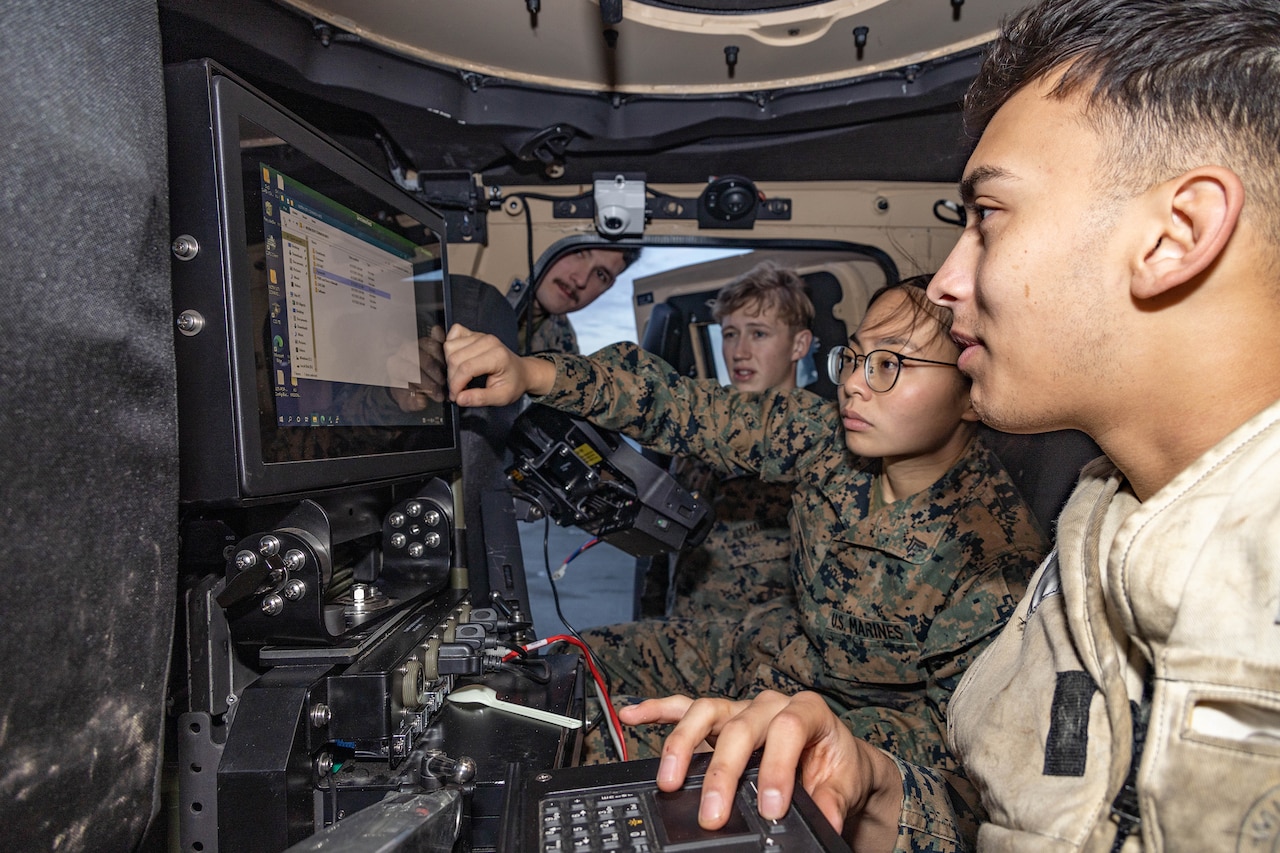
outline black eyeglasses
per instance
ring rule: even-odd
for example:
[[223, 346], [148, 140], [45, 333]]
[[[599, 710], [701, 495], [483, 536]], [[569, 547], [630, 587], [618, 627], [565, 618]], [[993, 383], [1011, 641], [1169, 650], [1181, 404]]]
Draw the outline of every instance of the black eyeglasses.
[[828, 352], [827, 365], [828, 377], [838, 386], [842, 386], [850, 377], [861, 361], [864, 368], [864, 374], [868, 387], [874, 392], [889, 392], [897, 382], [904, 361], [955, 367], [956, 363], [938, 361], [903, 355], [892, 351], [879, 349], [862, 356], [846, 345], [837, 345]]

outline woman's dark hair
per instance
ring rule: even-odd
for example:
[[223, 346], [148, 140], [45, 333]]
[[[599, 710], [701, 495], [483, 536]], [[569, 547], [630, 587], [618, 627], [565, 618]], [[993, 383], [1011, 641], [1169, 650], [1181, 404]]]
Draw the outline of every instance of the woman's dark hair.
[[885, 294], [896, 291], [903, 291], [909, 299], [891, 313], [886, 319], [890, 321], [902, 319], [909, 328], [913, 330], [927, 323], [934, 327], [934, 335], [930, 341], [940, 338], [949, 340], [953, 317], [951, 310], [931, 302], [925, 292], [934, 274], [930, 273], [910, 277], [884, 286], [875, 291], [870, 298], [867, 305], [867, 311]]

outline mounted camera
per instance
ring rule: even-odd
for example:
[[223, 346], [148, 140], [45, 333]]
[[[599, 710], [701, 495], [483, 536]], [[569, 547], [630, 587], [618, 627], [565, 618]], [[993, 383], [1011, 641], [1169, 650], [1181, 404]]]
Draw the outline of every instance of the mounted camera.
[[538, 509], [561, 526], [576, 526], [635, 556], [648, 556], [698, 545], [705, 537], [713, 521], [709, 505], [692, 496], [666, 471], [643, 456], [616, 433], [599, 428], [582, 419], [543, 405], [533, 403], [520, 415], [512, 429], [510, 440], [515, 462], [507, 471], [516, 498]]
[[700, 228], [752, 228], [760, 211], [760, 192], [752, 181], [740, 176], [723, 176], [710, 181], [698, 199], [697, 215]]
[[601, 235], [613, 238], [643, 234], [646, 217], [645, 204], [645, 177], [643, 173], [625, 173], [609, 174], [596, 174], [594, 182], [594, 200], [596, 211], [596, 227]]

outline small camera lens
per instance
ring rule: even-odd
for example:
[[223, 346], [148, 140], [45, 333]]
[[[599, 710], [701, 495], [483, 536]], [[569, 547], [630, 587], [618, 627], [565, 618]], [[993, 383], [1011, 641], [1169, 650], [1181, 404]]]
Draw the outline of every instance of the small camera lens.
[[623, 223], [621, 219], [617, 217], [607, 217], [604, 221], [605, 228], [610, 231], [617, 231], [623, 229]]
[[734, 216], [739, 216], [750, 210], [754, 200], [748, 190], [734, 187], [723, 194], [721, 204], [727, 215]]

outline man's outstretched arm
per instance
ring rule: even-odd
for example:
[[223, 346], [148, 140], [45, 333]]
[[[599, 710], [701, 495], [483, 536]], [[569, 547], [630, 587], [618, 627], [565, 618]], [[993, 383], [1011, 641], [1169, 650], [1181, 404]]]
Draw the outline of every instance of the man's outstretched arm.
[[[518, 356], [492, 335], [474, 332], [456, 323], [449, 331], [444, 343], [450, 400], [463, 407], [508, 405], [525, 394], [540, 395], [548, 393], [554, 385], [556, 369], [554, 364], [542, 358]], [[468, 385], [474, 378], [487, 376], [486, 387], [467, 389]]]

